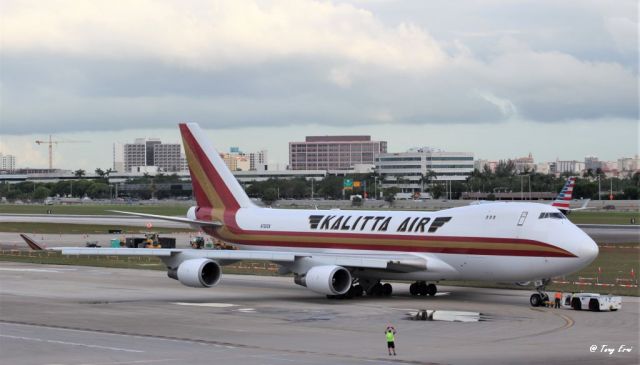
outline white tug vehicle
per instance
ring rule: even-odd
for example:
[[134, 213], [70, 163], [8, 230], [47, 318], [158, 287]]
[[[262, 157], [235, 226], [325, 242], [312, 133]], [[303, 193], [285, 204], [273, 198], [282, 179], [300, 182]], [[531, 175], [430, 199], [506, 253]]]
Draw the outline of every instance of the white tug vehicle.
[[622, 298], [618, 296], [603, 295], [595, 293], [575, 293], [573, 294], [564, 294], [561, 303], [562, 307], [567, 309], [582, 310], [588, 310], [597, 312], [600, 311], [616, 311], [622, 308]]

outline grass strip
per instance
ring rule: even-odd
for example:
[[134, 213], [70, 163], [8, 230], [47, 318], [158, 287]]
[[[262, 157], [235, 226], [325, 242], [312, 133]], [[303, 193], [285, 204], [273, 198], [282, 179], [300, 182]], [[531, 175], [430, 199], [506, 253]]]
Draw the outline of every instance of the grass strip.
[[[85, 224], [35, 223], [14, 222], [10, 223], [2, 223], [2, 232], [22, 233], [31, 234], [108, 234], [110, 229], [121, 229], [123, 234], [135, 234], [147, 232], [150, 230], [140, 226], [105, 225], [91, 224]], [[173, 228], [153, 227], [150, 231], [161, 233], [171, 233], [192, 232], [194, 230], [178, 228]]]

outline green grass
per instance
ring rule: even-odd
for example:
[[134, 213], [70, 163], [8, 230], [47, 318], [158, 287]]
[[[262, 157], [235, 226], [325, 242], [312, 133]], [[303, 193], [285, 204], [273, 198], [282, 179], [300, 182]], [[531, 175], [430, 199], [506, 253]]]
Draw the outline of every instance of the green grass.
[[578, 224], [630, 224], [630, 219], [635, 217], [636, 225], [640, 224], [640, 212], [604, 212], [582, 211], [569, 213], [568, 217], [573, 223]]
[[[19, 223], [3, 223], [2, 228], [2, 232], [10, 232], [32, 234], [30, 233], [45, 234], [108, 234], [108, 230], [113, 229], [120, 229], [125, 234], [149, 232], [145, 227], [114, 225], [101, 225], [71, 224], [45, 223]], [[193, 232], [189, 229], [153, 227], [151, 231], [161, 233], [186, 232]]]
[[110, 204], [100, 205], [96, 204], [78, 205], [55, 205], [33, 204], [26, 205], [0, 204], [0, 213], [11, 214], [47, 214], [47, 210], [51, 210], [53, 214], [85, 215], [111, 215], [118, 214], [108, 210], [115, 210], [128, 211], [142, 213], [167, 215], [172, 216], [185, 216], [189, 207], [187, 204], [175, 204], [142, 205], [130, 204]]

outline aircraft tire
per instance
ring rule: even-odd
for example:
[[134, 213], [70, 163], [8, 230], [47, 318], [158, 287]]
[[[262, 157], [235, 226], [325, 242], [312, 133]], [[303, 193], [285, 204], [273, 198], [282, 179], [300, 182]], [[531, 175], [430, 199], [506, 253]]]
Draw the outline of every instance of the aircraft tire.
[[426, 296], [427, 294], [427, 287], [426, 283], [422, 282], [421, 282], [418, 287], [418, 294], [422, 296]]
[[530, 298], [530, 302], [531, 306], [536, 307], [537, 307], [541, 306], [543, 302], [542, 297], [541, 295], [536, 293], [537, 294], [532, 294]]
[[412, 283], [409, 288], [409, 291], [412, 296], [417, 296], [418, 294], [417, 287], [417, 283]]
[[392, 285], [388, 283], [386, 283], [382, 286], [382, 290], [383, 296], [387, 297], [391, 296], [393, 289], [392, 290]]
[[437, 288], [435, 284], [428, 284], [426, 287], [426, 291], [429, 296], [435, 296], [437, 292]]

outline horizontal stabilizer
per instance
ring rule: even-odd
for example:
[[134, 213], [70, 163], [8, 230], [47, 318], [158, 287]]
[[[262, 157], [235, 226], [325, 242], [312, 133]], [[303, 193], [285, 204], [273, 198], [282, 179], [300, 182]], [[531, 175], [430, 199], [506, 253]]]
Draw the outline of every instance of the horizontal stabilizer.
[[121, 211], [114, 210], [110, 210], [110, 212], [141, 217], [155, 219], [177, 222], [202, 226], [208, 226], [219, 227], [223, 226], [223, 223], [218, 221], [207, 221], [192, 219], [185, 217], [166, 216], [160, 215], [142, 213]]

